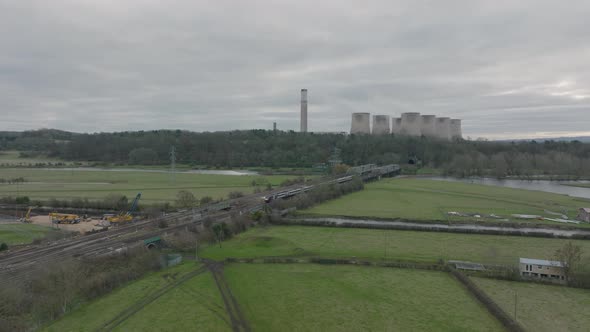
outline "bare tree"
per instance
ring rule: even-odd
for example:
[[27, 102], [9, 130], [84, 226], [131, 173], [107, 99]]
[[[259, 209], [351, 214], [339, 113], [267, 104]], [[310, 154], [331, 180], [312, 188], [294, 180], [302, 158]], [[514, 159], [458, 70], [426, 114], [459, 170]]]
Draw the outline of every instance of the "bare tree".
[[560, 261], [563, 266], [565, 276], [568, 283], [571, 283], [572, 279], [571, 277], [575, 274], [577, 267], [581, 260], [581, 246], [575, 245], [569, 240], [563, 247], [556, 250], [554, 255], [556, 260]]

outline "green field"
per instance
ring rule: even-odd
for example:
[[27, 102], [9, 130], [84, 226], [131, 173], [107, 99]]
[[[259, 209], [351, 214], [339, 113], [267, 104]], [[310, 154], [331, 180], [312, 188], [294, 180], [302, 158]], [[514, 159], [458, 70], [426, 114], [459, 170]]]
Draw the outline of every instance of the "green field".
[[[452, 233], [387, 230], [294, 226], [270, 226], [253, 228], [222, 244], [222, 248], [210, 246], [203, 250], [203, 257], [222, 259], [226, 257], [246, 258], [274, 256], [316, 256], [336, 258], [347, 258], [354, 257], [372, 260], [393, 260], [427, 262], [435, 262], [441, 259], [467, 260], [493, 264], [517, 264], [519, 256], [542, 259], [550, 259], [556, 250], [569, 240], [559, 239], [510, 236], [460, 234]], [[572, 242], [582, 247], [584, 264], [590, 267], [590, 241], [577, 240]]]
[[[179, 331], [201, 330], [206, 331], [231, 331], [231, 326], [226, 322], [230, 319], [226, 316], [224, 306], [211, 274], [207, 271], [171, 290], [130, 317], [114, 329], [118, 331], [152, 331], [156, 330]], [[113, 318], [119, 313], [173, 280], [195, 269], [196, 264], [188, 262], [178, 266], [152, 274], [82, 306], [46, 327], [44, 331], [94, 331], [99, 329], [108, 321]]]
[[51, 228], [43, 226], [30, 224], [0, 224], [0, 243], [6, 243], [9, 245], [20, 244], [24, 244], [32, 242], [36, 238], [41, 238], [45, 236], [51, 232], [58, 232]]
[[226, 198], [229, 192], [238, 191], [245, 193], [252, 193], [255, 189], [252, 185], [253, 180], [262, 181], [266, 180], [275, 187], [285, 180], [294, 176], [240, 176], [176, 173], [175, 177], [168, 173], [140, 170], [118, 169], [111, 171], [53, 170], [29, 168], [0, 168], [0, 178], [10, 179], [24, 177], [27, 182], [19, 184], [0, 184], [0, 196], [28, 196], [32, 199], [46, 200], [52, 198], [66, 199], [79, 198], [100, 199], [112, 193], [121, 194], [131, 198], [135, 196], [138, 192], [142, 192], [142, 202], [148, 203], [174, 201], [178, 190], [189, 190], [198, 198], [209, 195], [215, 199]]
[[269, 265], [247, 264], [233, 264], [226, 267], [226, 277], [253, 331], [407, 331], [411, 330], [430, 331], [502, 331], [501, 325], [449, 275], [442, 272], [366, 267], [338, 266], [326, 266], [310, 264], [275, 264]]
[[21, 159], [19, 151], [0, 151], [0, 166], [29, 166], [30, 164], [47, 163], [62, 163], [66, 165], [69, 165], [73, 163], [60, 160], [55, 158], [41, 157], [36, 157], [32, 158], [28, 157], [22, 158]]
[[474, 218], [453, 217], [449, 218], [446, 213], [453, 211], [465, 213], [492, 214], [507, 217], [511, 214], [531, 214], [555, 217], [544, 213], [546, 209], [559, 212], [566, 211], [569, 217], [574, 218], [577, 214], [577, 209], [582, 206], [590, 205], [590, 201], [551, 193], [463, 183], [410, 178], [398, 178], [384, 180], [372, 183], [366, 185], [365, 190], [351, 194], [304, 211], [305, 214], [360, 217], [399, 218], [421, 220], [473, 220]]
[[498, 280], [478, 278], [471, 279], [506, 312], [514, 316], [516, 298], [516, 316], [519, 323], [526, 329], [532, 331], [588, 331], [590, 326], [590, 314], [588, 310], [590, 306], [590, 290], [584, 289], [569, 288], [560, 286]]

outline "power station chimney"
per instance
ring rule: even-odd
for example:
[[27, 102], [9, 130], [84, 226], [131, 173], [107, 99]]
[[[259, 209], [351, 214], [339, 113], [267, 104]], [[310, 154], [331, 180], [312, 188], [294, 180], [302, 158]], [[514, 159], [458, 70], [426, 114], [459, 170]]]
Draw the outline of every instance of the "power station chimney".
[[301, 101], [300, 128], [300, 132], [307, 132], [307, 89], [301, 89]]

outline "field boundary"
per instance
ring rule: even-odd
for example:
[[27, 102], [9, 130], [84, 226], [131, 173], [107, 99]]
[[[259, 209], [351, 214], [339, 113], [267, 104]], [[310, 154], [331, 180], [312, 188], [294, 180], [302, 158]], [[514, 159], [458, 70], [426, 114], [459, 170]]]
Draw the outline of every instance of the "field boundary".
[[448, 273], [449, 269], [446, 265], [435, 263], [427, 263], [407, 262], [391, 261], [379, 262], [355, 259], [318, 257], [305, 258], [285, 257], [269, 257], [247, 258], [237, 258], [227, 257], [224, 262], [231, 263], [262, 264], [309, 264], [332, 265], [345, 265], [368, 266], [388, 268], [395, 268], [414, 269], [427, 270], [444, 271]]
[[455, 269], [451, 269], [450, 274], [456, 278], [481, 304], [483, 304], [490, 313], [501, 322], [508, 331], [519, 332], [524, 332], [525, 330], [521, 325], [503, 310], [482, 290], [466, 276]]

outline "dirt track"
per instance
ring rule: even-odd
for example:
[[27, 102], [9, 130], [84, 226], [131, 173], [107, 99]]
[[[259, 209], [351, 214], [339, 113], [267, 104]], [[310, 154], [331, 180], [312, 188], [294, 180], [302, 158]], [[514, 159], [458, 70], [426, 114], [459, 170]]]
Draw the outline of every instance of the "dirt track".
[[[149, 304], [153, 302], [169, 291], [179, 286], [185, 282], [206, 271], [209, 270], [213, 276], [225, 306], [225, 310], [231, 322], [226, 322], [231, 325], [233, 331], [251, 331], [251, 330], [244, 316], [223, 275], [224, 264], [220, 262], [205, 260], [205, 266], [189, 273], [172, 283], [165, 286], [129, 307], [110, 320], [104, 323], [97, 331], [111, 331], [139, 311]], [[217, 314], [216, 311], [209, 308], [212, 311]], [[220, 316], [221, 319], [225, 320], [225, 318]]]
[[239, 332], [240, 331], [251, 331], [249, 325], [242, 312], [225, 279], [223, 274], [224, 266], [223, 262], [218, 262], [210, 260], [203, 260], [206, 266], [212, 274], [214, 278], [221, 295], [226, 308], [226, 311], [230, 319], [233, 331]]

